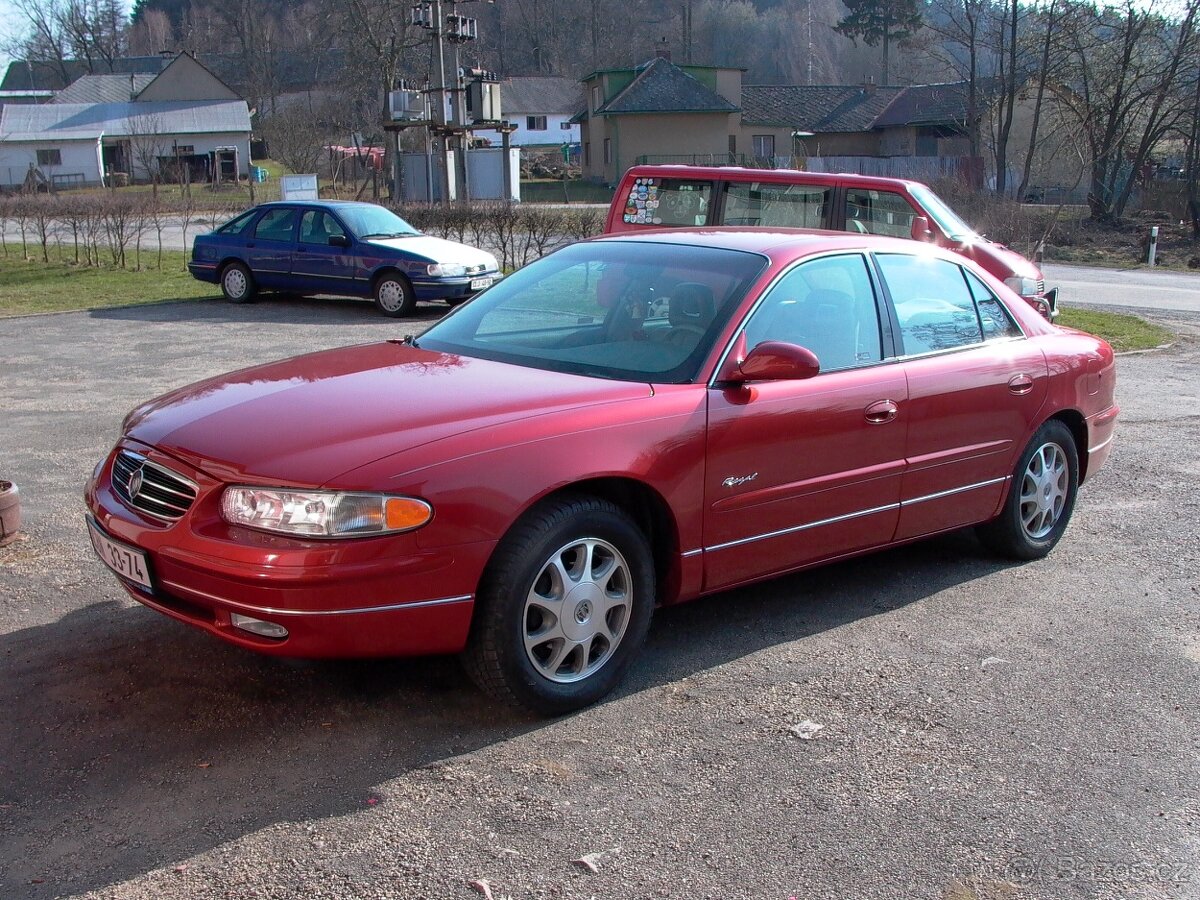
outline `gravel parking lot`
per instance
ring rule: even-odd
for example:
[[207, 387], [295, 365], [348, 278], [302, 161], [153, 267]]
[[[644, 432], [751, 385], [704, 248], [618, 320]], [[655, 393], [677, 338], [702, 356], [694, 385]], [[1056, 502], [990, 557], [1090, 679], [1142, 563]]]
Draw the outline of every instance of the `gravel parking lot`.
[[1070, 530], [1050, 559], [1024, 565], [997, 562], [962, 533], [662, 611], [627, 685], [605, 704], [559, 720], [541, 721], [487, 702], [449, 659], [327, 664], [279, 662], [233, 649], [130, 601], [91, 552], [83, 523], [82, 486], [135, 402], [225, 369], [309, 350], [401, 336], [430, 322], [385, 320], [366, 301], [276, 300], [238, 308], [214, 300], [0, 321], [0, 476], [20, 484], [27, 534], [0, 554], [0, 897], [205, 898], [934, 898], [938, 900], [1200, 897], [1200, 603], [1200, 492], [1200, 315], [1175, 313], [1184, 338], [1170, 350], [1121, 358], [1119, 396], [1124, 409], [1110, 465], [1085, 487]]

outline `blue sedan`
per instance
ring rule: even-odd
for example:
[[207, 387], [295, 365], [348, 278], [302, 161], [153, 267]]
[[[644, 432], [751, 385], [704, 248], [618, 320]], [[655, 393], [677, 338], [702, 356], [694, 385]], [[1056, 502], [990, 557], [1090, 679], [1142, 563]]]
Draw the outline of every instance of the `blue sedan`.
[[250, 302], [260, 289], [306, 294], [328, 294], [373, 297], [380, 311], [391, 317], [411, 315], [418, 300], [444, 300], [453, 305], [490, 286], [500, 275], [497, 260], [491, 253], [459, 243], [423, 234], [388, 209], [371, 203], [336, 201], [295, 201], [263, 204], [241, 214], [212, 233], [196, 237], [188, 270], [199, 280], [220, 285], [225, 298], [234, 303]]

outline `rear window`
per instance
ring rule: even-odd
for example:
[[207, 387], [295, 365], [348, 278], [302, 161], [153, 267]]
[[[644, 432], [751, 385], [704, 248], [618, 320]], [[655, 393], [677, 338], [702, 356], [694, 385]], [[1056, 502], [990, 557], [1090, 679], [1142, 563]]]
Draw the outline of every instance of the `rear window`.
[[628, 189], [623, 200], [625, 204], [622, 220], [627, 224], [654, 226], [694, 226], [707, 224], [708, 212], [711, 206], [713, 184], [707, 181], [655, 178], [646, 177], [635, 179]]
[[827, 206], [833, 188], [810, 185], [746, 182], [731, 182], [726, 185], [724, 208], [721, 224], [730, 225], [812, 228], [823, 228]]

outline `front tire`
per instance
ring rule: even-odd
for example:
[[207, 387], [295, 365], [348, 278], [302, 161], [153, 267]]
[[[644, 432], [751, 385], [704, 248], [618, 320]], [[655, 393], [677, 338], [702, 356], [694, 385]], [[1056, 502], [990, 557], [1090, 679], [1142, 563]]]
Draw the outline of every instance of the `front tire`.
[[469, 675], [484, 691], [497, 698], [544, 715], [558, 715], [596, 702], [617, 686], [646, 638], [655, 600], [655, 568], [646, 536], [621, 508], [603, 499], [580, 495], [553, 500], [527, 514], [502, 540], [481, 582], [474, 619], [463, 661]]
[[229, 302], [239, 304], [251, 302], [258, 290], [251, 272], [245, 265], [239, 262], [234, 262], [229, 264], [222, 270], [220, 283], [223, 295]]
[[1078, 453], [1072, 432], [1060, 420], [1050, 420], [1040, 427], [1018, 461], [1003, 510], [997, 518], [977, 527], [977, 534], [984, 544], [998, 554], [1020, 560], [1031, 560], [1045, 557], [1060, 540], [1071, 517], [1077, 494], [1079, 474]]
[[415, 293], [411, 284], [404, 276], [394, 272], [390, 272], [380, 276], [375, 285], [374, 297], [377, 308], [386, 316], [399, 318], [411, 315], [416, 309]]

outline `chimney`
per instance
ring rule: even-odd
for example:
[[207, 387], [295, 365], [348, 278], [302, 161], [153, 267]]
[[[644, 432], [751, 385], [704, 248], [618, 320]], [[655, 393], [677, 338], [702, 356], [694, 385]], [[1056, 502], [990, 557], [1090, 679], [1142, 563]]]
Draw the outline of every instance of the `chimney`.
[[873, 76], [868, 76], [862, 85], [862, 92], [866, 95], [873, 95], [876, 88], [875, 80]]
[[671, 50], [665, 46], [661, 46], [656, 49], [655, 54], [656, 58], [661, 58], [670, 62], [672, 58]]

